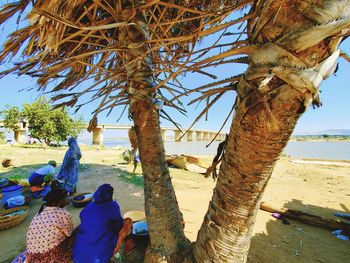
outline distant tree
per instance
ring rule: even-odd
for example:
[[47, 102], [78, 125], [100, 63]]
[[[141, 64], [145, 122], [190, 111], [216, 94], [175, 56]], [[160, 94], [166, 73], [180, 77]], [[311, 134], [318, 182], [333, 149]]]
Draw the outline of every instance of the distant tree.
[[29, 122], [29, 129], [31, 137], [37, 139], [41, 142], [45, 142], [46, 144], [50, 144], [53, 142], [59, 143], [66, 140], [70, 137], [76, 137], [81, 132], [84, 127], [84, 123], [82, 119], [75, 119], [71, 118], [65, 108], [55, 109], [54, 110], [50, 100], [44, 97], [40, 97], [38, 100], [31, 104], [23, 104], [23, 108], [22, 112], [18, 107], [11, 106], [13, 107], [8, 106], [1, 114], [4, 118], [4, 126], [9, 129], [15, 130], [18, 126], [18, 122], [25, 119]]
[[18, 127], [18, 123], [23, 120], [23, 115], [19, 108], [20, 107], [7, 105], [6, 106], [5, 110], [1, 111], [0, 112], [1, 117], [5, 119], [3, 121], [5, 127], [12, 130], [16, 130]]
[[43, 141], [47, 144], [51, 144], [53, 142], [59, 143], [66, 140], [70, 137], [76, 137], [82, 130], [84, 126], [84, 122], [81, 118], [76, 120], [70, 117], [65, 108], [58, 109], [54, 109], [50, 102], [50, 100], [45, 97], [40, 97], [38, 100], [31, 104], [23, 104], [23, 116], [28, 120], [31, 137], [38, 139], [39, 141]]
[[5, 137], [5, 133], [2, 131], [0, 131], [0, 144], [1, 144], [5, 143], [6, 139]]

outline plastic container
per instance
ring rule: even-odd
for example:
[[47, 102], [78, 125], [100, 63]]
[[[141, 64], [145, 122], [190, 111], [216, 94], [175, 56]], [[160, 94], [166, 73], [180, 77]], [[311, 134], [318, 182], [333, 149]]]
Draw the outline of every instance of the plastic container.
[[21, 206], [25, 204], [25, 197], [22, 195], [18, 195], [20, 196], [15, 196], [10, 198], [7, 200], [7, 204], [8, 208], [11, 208]]
[[149, 242], [149, 237], [148, 226], [146, 222], [144, 221], [138, 221], [140, 222], [133, 223], [133, 230], [132, 234], [133, 238], [136, 243], [144, 243], [144, 244]]
[[148, 226], [146, 222], [144, 221], [140, 221], [133, 224], [133, 234], [136, 235], [149, 235], [148, 230]]
[[6, 187], [1, 190], [2, 192], [2, 208], [7, 203], [8, 199], [10, 199], [12, 197], [18, 196], [22, 194], [22, 186], [20, 185], [14, 185], [12, 186]]
[[7, 187], [7, 186], [9, 182], [7, 178], [2, 178], [4, 179], [0, 179], [0, 189]]

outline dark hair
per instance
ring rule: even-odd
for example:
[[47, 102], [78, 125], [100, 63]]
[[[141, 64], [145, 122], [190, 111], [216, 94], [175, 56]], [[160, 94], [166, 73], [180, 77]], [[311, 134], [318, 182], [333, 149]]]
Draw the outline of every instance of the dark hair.
[[58, 189], [62, 189], [61, 184], [58, 180], [54, 180], [53, 183], [52, 181], [50, 185], [51, 189], [51, 190]]
[[40, 208], [38, 214], [40, 214], [43, 210], [45, 205], [48, 206], [56, 206], [63, 200], [67, 197], [67, 191], [63, 189], [57, 188], [53, 188], [43, 199], [44, 202]]

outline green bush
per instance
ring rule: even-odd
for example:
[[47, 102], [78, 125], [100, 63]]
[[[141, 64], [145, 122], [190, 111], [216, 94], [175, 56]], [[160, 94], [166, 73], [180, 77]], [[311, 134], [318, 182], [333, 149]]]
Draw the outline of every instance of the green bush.
[[2, 131], [0, 131], [0, 144], [4, 144], [6, 142], [5, 133]]
[[18, 129], [18, 123], [25, 120], [29, 123], [29, 131], [31, 137], [37, 139], [41, 142], [44, 142], [49, 145], [54, 142], [57, 144], [68, 139], [70, 137], [77, 137], [84, 127], [84, 123], [83, 118], [75, 119], [70, 116], [65, 108], [54, 109], [50, 100], [44, 97], [40, 97], [38, 100], [31, 104], [27, 103], [23, 104], [22, 111], [17, 107], [13, 106], [8, 106], [5, 110], [0, 112], [0, 113], [4, 119], [4, 126], [9, 129], [14, 130]]

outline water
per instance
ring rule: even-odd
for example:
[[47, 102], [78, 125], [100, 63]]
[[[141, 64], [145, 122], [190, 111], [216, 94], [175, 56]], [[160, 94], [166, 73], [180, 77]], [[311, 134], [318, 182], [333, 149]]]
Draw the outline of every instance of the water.
[[[338, 141], [336, 142], [314, 141], [290, 141], [284, 151], [288, 155], [292, 157], [299, 158], [325, 159], [332, 160], [350, 160], [350, 142], [342, 142]], [[216, 153], [217, 147], [220, 142], [218, 141], [213, 142], [207, 149], [206, 146], [209, 142], [205, 141], [191, 142], [182, 142], [166, 141], [165, 144], [165, 149], [167, 154], [180, 154], [195, 155], [199, 156], [204, 155], [215, 155]], [[117, 145], [127, 148], [129, 147], [129, 143], [127, 140], [123, 140], [115, 141], [116, 140], [105, 138], [105, 146], [109, 147], [113, 147]]]
[[[350, 142], [342, 141], [335, 141], [331, 142], [321, 141], [290, 141], [284, 151], [288, 155], [292, 157], [300, 158], [326, 159], [331, 160], [350, 160]], [[213, 142], [207, 149], [206, 145], [210, 142], [206, 141], [192, 142], [181, 142], [167, 141], [165, 144], [165, 149], [167, 154], [183, 154], [200, 156], [203, 155], [215, 155], [217, 147], [219, 143], [218, 141]], [[126, 137], [127, 136], [126, 132], [118, 134], [111, 132], [107, 129], [104, 139], [104, 145], [107, 147], [121, 146], [125, 148], [130, 147], [129, 142]], [[84, 132], [79, 138], [79, 143], [91, 144], [91, 134]], [[7, 139], [13, 139], [13, 134], [6, 132]], [[124, 137], [126, 138], [116, 138], [116, 136]]]
[[290, 141], [285, 149], [285, 153], [293, 157], [300, 158], [328, 159], [331, 160], [350, 160], [350, 142], [344, 142], [338, 141], [334, 142], [318, 141]]

